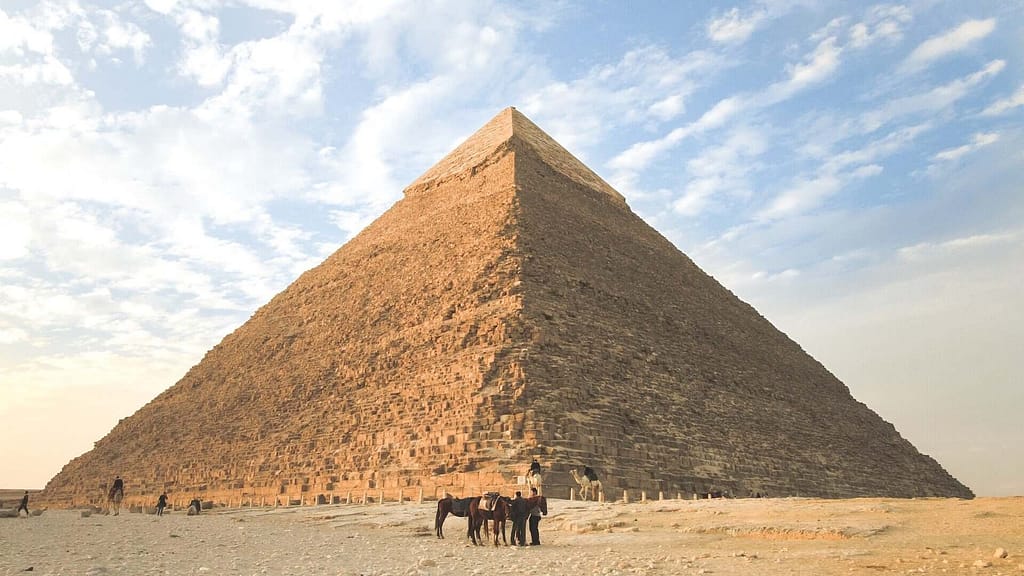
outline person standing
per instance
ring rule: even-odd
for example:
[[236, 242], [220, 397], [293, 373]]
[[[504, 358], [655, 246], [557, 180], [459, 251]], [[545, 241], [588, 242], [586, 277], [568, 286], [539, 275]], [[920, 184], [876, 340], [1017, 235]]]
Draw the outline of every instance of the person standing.
[[156, 507], [157, 509], [157, 516], [162, 516], [163, 511], [167, 504], [167, 497], [166, 493], [162, 493], [159, 497]]
[[[539, 524], [542, 514], [538, 497], [537, 504], [529, 510], [529, 514], [530, 546], [536, 546], [540, 545], [539, 528]], [[531, 488], [531, 498], [539, 496], [536, 488]]]
[[525, 529], [526, 517], [528, 512], [527, 507], [527, 502], [522, 496], [521, 492], [517, 491], [514, 498], [511, 503], [511, 513], [513, 522], [512, 533], [512, 545], [526, 546]]
[[28, 508], [29, 494], [27, 490], [26, 490], [21, 500], [19, 507], [17, 510], [18, 517], [20, 514], [21, 510], [24, 510], [27, 516], [32, 516]]

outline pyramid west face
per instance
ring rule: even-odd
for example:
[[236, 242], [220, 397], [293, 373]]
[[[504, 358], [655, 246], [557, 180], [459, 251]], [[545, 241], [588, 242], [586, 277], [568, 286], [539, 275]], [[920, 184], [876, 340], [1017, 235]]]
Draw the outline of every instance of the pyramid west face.
[[628, 209], [623, 197], [515, 109], [506, 109], [407, 188], [403, 199], [319, 266], [308, 271], [206, 355], [183, 379], [116, 427], [89, 452], [69, 463], [47, 486], [44, 496], [57, 504], [94, 500], [114, 474], [124, 475], [140, 494], [171, 490], [187, 501], [196, 492], [218, 500], [283, 501], [369, 489], [423, 488], [427, 494], [505, 486], [536, 455], [550, 472], [545, 485], [569, 487], [568, 468], [589, 464], [598, 470], [607, 488], [832, 496], [972, 496], [969, 490], [907, 442], [891, 426], [850, 395], [846, 387], [748, 305], [736, 298]]

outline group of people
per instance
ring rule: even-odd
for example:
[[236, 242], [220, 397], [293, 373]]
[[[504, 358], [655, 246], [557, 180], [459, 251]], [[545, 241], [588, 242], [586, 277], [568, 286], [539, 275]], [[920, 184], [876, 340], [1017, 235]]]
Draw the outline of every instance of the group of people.
[[[511, 545], [526, 546], [526, 525], [529, 524], [530, 538], [529, 545], [535, 546], [540, 545], [539, 524], [542, 514], [539, 503], [530, 508], [528, 499], [523, 498], [521, 491], [516, 491], [515, 496], [511, 501], [511, 518], [513, 523], [511, 534]], [[539, 496], [536, 488], [530, 488], [531, 498]]]

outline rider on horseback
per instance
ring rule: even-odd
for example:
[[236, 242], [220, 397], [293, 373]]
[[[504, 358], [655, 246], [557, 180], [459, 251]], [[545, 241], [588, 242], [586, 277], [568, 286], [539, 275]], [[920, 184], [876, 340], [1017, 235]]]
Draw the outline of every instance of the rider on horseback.
[[541, 466], [535, 457], [531, 464], [529, 469], [528, 476], [539, 475], [541, 470]]

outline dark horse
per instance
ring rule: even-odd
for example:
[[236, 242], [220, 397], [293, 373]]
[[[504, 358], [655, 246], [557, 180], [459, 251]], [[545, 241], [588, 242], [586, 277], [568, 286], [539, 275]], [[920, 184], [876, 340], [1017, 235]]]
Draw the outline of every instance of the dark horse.
[[475, 497], [456, 499], [450, 496], [446, 496], [438, 501], [438, 506], [435, 518], [435, 529], [438, 538], [444, 538], [442, 529], [444, 521], [448, 514], [458, 517], [468, 517], [468, 523], [467, 536], [473, 539], [473, 519], [470, 513], [471, 506], [478, 504], [480, 497]]
[[494, 545], [498, 547], [498, 539], [499, 533], [506, 546], [508, 542], [505, 533], [506, 521], [510, 516], [511, 508], [510, 499], [494, 493], [491, 497], [491, 510], [480, 506], [478, 502], [472, 509], [472, 518], [474, 522], [471, 538], [475, 536], [474, 543], [484, 543], [480, 535], [480, 528], [483, 527], [486, 536], [488, 527], [487, 520], [493, 520], [494, 536]]

